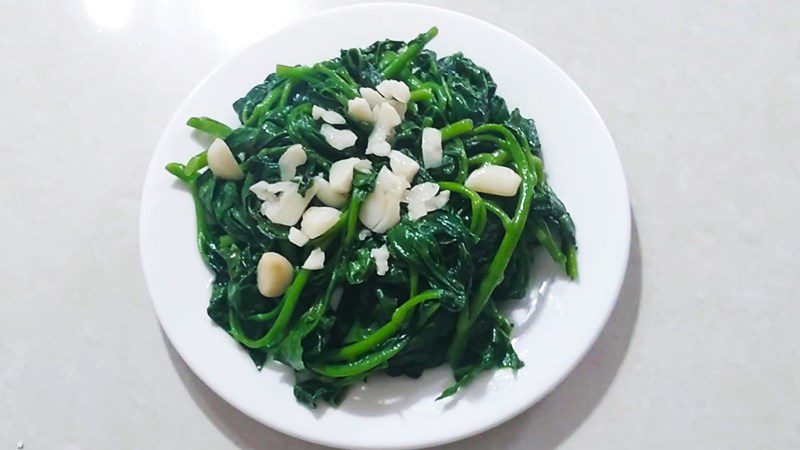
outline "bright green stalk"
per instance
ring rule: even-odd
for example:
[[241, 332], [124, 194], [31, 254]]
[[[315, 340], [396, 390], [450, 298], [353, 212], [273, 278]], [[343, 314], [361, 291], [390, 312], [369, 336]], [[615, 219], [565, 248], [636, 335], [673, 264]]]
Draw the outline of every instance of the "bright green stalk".
[[426, 44], [432, 40], [438, 33], [437, 27], [433, 27], [426, 32], [420, 35], [409, 44], [404, 51], [383, 70], [383, 75], [385, 79], [391, 79], [403, 70], [410, 61], [419, 54]]
[[522, 235], [530, 210], [534, 187], [536, 183], [536, 174], [528, 167], [528, 159], [513, 134], [506, 128], [500, 125], [490, 124], [475, 128], [474, 133], [493, 132], [501, 134], [505, 139], [512, 157], [521, 177], [517, 204], [514, 215], [501, 242], [498, 250], [490, 265], [486, 276], [480, 283], [475, 293], [466, 306], [460, 312], [457, 321], [455, 335], [448, 352], [448, 356], [451, 366], [456, 367], [463, 354], [465, 348], [469, 330], [482, 311], [492, 293], [502, 280], [505, 270]]
[[438, 182], [440, 189], [454, 192], [465, 197], [470, 201], [472, 209], [470, 231], [477, 236], [481, 236], [485, 227], [487, 218], [485, 205], [483, 199], [474, 191], [460, 184], [451, 182], [443, 182]]
[[414, 309], [417, 305], [425, 301], [440, 298], [441, 292], [434, 290], [429, 290], [411, 298], [395, 310], [390, 321], [380, 328], [363, 339], [359, 341], [341, 348], [333, 353], [334, 360], [346, 360], [356, 358], [365, 354], [384, 342], [392, 336], [406, 323]]
[[255, 349], [268, 347], [276, 343], [283, 337], [284, 331], [290, 320], [303, 289], [309, 278], [310, 271], [306, 269], [301, 269], [296, 276], [284, 295], [283, 303], [275, 323], [263, 337], [254, 340], [246, 337], [241, 327], [241, 323], [233, 310], [229, 311], [230, 332], [235, 339], [247, 347]]
[[473, 123], [471, 119], [464, 119], [448, 125], [441, 129], [440, 130], [441, 134], [442, 142], [446, 142], [448, 140], [466, 133], [473, 129]]
[[358, 375], [379, 366], [398, 353], [405, 346], [408, 338], [405, 337], [398, 340], [385, 348], [365, 356], [358, 360], [342, 364], [334, 364], [312, 365], [310, 368], [315, 372], [328, 377], [335, 378], [343, 378]]
[[216, 120], [206, 117], [193, 117], [188, 120], [186, 124], [191, 127], [217, 138], [224, 139], [233, 131], [230, 127]]

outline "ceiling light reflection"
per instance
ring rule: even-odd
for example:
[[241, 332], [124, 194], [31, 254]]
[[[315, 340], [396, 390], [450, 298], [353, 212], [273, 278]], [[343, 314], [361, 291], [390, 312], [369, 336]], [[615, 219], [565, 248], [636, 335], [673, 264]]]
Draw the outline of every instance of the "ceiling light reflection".
[[89, 17], [98, 26], [109, 29], [118, 29], [123, 27], [130, 18], [133, 10], [134, 0], [84, 0], [84, 6]]

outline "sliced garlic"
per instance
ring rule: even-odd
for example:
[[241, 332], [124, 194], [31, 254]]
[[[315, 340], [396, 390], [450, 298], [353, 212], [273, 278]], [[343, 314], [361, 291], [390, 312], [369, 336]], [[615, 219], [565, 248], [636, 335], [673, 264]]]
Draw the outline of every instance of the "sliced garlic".
[[244, 178], [244, 174], [239, 167], [235, 158], [227, 144], [221, 139], [217, 138], [211, 144], [207, 152], [207, 159], [209, 168], [216, 177], [228, 180], [240, 180]]
[[363, 87], [359, 89], [360, 96], [365, 99], [368, 103], [371, 109], [385, 102], [385, 98], [377, 91], [371, 88]]
[[294, 227], [289, 228], [288, 238], [289, 242], [299, 247], [303, 247], [311, 239], [301, 231]]
[[345, 118], [341, 115], [333, 111], [327, 110], [315, 105], [312, 108], [312, 117], [316, 120], [322, 119], [326, 123], [334, 125], [341, 125], [346, 123]]
[[337, 193], [346, 194], [350, 192], [353, 178], [353, 171], [357, 170], [363, 173], [369, 172], [371, 168], [371, 162], [367, 160], [363, 160], [353, 157], [334, 162], [331, 166], [329, 172], [329, 183], [332, 190]]
[[440, 209], [446, 205], [449, 201], [450, 195], [450, 191], [442, 191], [433, 198], [425, 202], [429, 212]]
[[359, 218], [363, 224], [373, 232], [381, 234], [385, 233], [400, 221], [400, 196], [385, 192], [373, 192], [364, 202], [359, 212]]
[[402, 201], [409, 203], [420, 202], [425, 202], [433, 198], [439, 191], [439, 185], [431, 182], [424, 182], [416, 185], [406, 192]]
[[376, 271], [379, 276], [383, 276], [387, 273], [389, 268], [388, 261], [390, 255], [387, 246], [384, 244], [383, 246], [370, 250], [370, 254], [375, 261], [376, 265]]
[[279, 168], [282, 182], [290, 180], [296, 176], [296, 172], [298, 167], [306, 163], [307, 159], [306, 153], [301, 144], [295, 144], [287, 148], [278, 161]]
[[319, 270], [324, 267], [325, 257], [325, 253], [319, 248], [315, 248], [309, 255], [302, 267], [303, 269], [312, 270]]
[[388, 132], [401, 123], [401, 118], [396, 110], [389, 103], [382, 103], [373, 110], [375, 117], [375, 127], [382, 129], [388, 133]]
[[404, 82], [396, 80], [384, 80], [376, 86], [377, 91], [387, 100], [394, 99], [406, 104], [410, 99], [410, 91], [408, 86]]
[[399, 198], [402, 198], [405, 191], [411, 187], [410, 183], [403, 177], [399, 176], [390, 170], [387, 166], [383, 166], [376, 179], [376, 189], [387, 191], [390, 191], [399, 195]]
[[477, 192], [501, 196], [510, 197], [516, 195], [519, 186], [522, 178], [514, 171], [507, 167], [495, 165], [485, 165], [470, 173], [463, 185]]
[[407, 104], [399, 101], [397, 100], [392, 99], [387, 101], [388, 104], [393, 107], [398, 114], [401, 119], [403, 118], [407, 110]]
[[372, 110], [368, 102], [364, 98], [358, 97], [348, 101], [348, 114], [354, 119], [363, 122], [370, 123], [374, 121]]
[[324, 204], [331, 207], [340, 208], [346, 204], [348, 196], [345, 192], [345, 194], [333, 191], [328, 181], [321, 176], [314, 177], [314, 183], [317, 188], [316, 197]]
[[411, 220], [417, 220], [432, 212], [445, 206], [449, 200], [450, 192], [448, 191], [439, 192], [439, 186], [435, 183], [422, 183], [415, 186], [404, 194], [403, 201], [408, 203], [408, 215]]
[[443, 152], [442, 145], [442, 139], [440, 130], [433, 128], [424, 128], [422, 135], [422, 149], [423, 163], [426, 168], [433, 168], [441, 165]]
[[389, 153], [390, 166], [393, 173], [402, 176], [410, 183], [417, 173], [420, 167], [418, 163], [412, 158], [399, 151], [393, 150]]
[[374, 154], [378, 156], [388, 156], [392, 150], [390, 145], [387, 141], [387, 131], [376, 126], [371, 133], [368, 139], [368, 143], [364, 154]]
[[292, 264], [283, 256], [274, 252], [263, 253], [257, 265], [257, 286], [260, 293], [266, 297], [278, 297], [284, 293], [292, 281], [294, 276]]
[[359, 213], [359, 220], [372, 231], [381, 234], [386, 232], [400, 221], [400, 202], [403, 197], [405, 189], [409, 188], [409, 184], [403, 177], [396, 175], [390, 170], [384, 166], [379, 173], [376, 181], [375, 188], [363, 203]]
[[270, 187], [270, 183], [264, 181], [260, 181], [250, 186], [249, 190], [259, 199], [263, 201], [272, 201], [276, 200], [275, 193], [271, 191]]
[[319, 237], [336, 224], [341, 214], [340, 210], [330, 207], [309, 207], [302, 216], [301, 226], [300, 231], [311, 239]]
[[364, 228], [360, 230], [357, 236], [357, 237], [359, 241], [363, 241], [373, 234], [372, 233], [369, 229]]
[[267, 190], [272, 193], [277, 194], [282, 192], [286, 192], [296, 190], [298, 186], [296, 182], [290, 181], [279, 181], [281, 182], [269, 183], [267, 185]]
[[[301, 217], [306, 208], [317, 192], [317, 188], [312, 185], [302, 197], [298, 191], [298, 185], [292, 182], [293, 188], [282, 191], [276, 199], [264, 201], [261, 207], [261, 213], [274, 223], [290, 226], [294, 225]], [[273, 183], [274, 186], [280, 183]]]
[[346, 129], [339, 130], [327, 123], [321, 125], [320, 131], [327, 143], [337, 150], [342, 150], [353, 146], [357, 140], [357, 135], [350, 130]]
[[408, 204], [408, 217], [412, 220], [417, 220], [427, 215], [428, 211], [426, 206], [424, 202], [412, 202]]
[[359, 161], [355, 163], [353, 167], [355, 171], [357, 171], [363, 173], [369, 173], [372, 168], [372, 162], [366, 159], [360, 159]]

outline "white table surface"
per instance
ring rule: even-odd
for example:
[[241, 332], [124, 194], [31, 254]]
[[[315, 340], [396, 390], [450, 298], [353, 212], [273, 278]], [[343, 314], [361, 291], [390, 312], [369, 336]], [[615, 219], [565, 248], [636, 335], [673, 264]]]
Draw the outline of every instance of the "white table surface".
[[[430, 1], [492, 21], [533, 44], [568, 72], [598, 107], [617, 143], [627, 175], [635, 221], [631, 259], [622, 295], [607, 327], [584, 361], [555, 391], [530, 410], [498, 428], [446, 448], [636, 448], [798, 448], [800, 444], [800, 252], [796, 234], [800, 229], [800, 4], [796, 1], [490, 1]], [[347, 2], [212, 0], [176, 2], [133, 0], [5, 1], [0, 6], [0, 419], [0, 450], [14, 448], [22, 440], [25, 449], [129, 449], [318, 448], [258, 425], [223, 402], [190, 372], [160, 331], [140, 272], [137, 243], [138, 205], [145, 168], [161, 131], [176, 107], [202, 77], [241, 46], [309, 13]]]

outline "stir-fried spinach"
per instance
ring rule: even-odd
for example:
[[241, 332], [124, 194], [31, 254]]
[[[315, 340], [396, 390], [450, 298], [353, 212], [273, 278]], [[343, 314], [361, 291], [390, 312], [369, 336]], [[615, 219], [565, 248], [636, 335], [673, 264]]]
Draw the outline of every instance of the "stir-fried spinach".
[[[166, 169], [189, 185], [196, 205], [198, 243], [201, 255], [215, 275], [208, 312], [211, 319], [240, 343], [260, 369], [271, 358], [292, 367], [296, 371], [295, 397], [314, 408], [320, 401], [338, 405], [349, 386], [381, 370], [391, 376], [419, 377], [425, 369], [449, 362], [456, 382], [441, 395], [450, 396], [484, 370], [523, 367], [511, 344], [511, 323], [498, 311], [498, 304], [525, 293], [534, 248], [541, 245], [572, 279], [577, 277], [575, 227], [566, 209], [545, 180], [535, 122], [506, 107], [489, 72], [460, 53], [442, 58], [424, 47], [437, 33], [435, 28], [408, 42], [384, 40], [365, 48], [342, 50], [339, 57], [310, 66], [282, 66], [232, 105], [242, 124], [234, 129], [207, 117], [191, 118], [188, 125], [225, 141], [245, 175], [241, 181], [225, 180], [204, 169], [208, 163], [205, 151], [184, 164], [170, 163]], [[439, 167], [418, 170], [417, 181], [435, 183], [452, 194], [448, 205], [415, 221], [406, 216], [386, 233], [357, 238], [362, 226], [357, 219], [362, 204], [375, 187], [376, 174], [387, 158], [365, 154], [370, 128], [348, 117], [347, 126], [358, 136], [355, 145], [342, 151], [330, 146], [310, 112], [313, 104], [348, 116], [348, 101], [358, 96], [360, 87], [373, 88], [386, 79], [400, 80], [410, 87], [411, 97], [391, 147], [421, 162], [422, 128], [440, 128], [445, 147]], [[326, 174], [333, 162], [353, 156], [372, 160], [371, 173], [356, 172], [352, 190], [339, 222], [313, 242], [328, 253], [324, 268], [316, 271], [300, 268], [313, 246], [298, 247], [288, 242], [288, 227], [271, 222], [260, 212], [260, 202], [249, 190], [255, 183], [280, 181], [279, 158], [291, 144], [302, 144], [309, 159], [297, 170], [299, 193], [306, 194], [317, 174]], [[464, 186], [468, 172], [486, 163], [510, 167], [522, 178], [516, 196], [505, 198], [482, 195]], [[257, 286], [257, 264], [262, 253], [273, 251], [285, 256], [295, 268], [293, 280], [282, 297], [264, 298]], [[387, 273], [379, 276], [372, 253], [386, 244], [392, 263]]]

